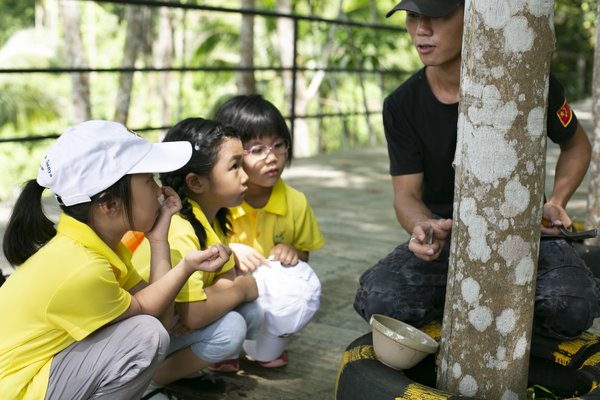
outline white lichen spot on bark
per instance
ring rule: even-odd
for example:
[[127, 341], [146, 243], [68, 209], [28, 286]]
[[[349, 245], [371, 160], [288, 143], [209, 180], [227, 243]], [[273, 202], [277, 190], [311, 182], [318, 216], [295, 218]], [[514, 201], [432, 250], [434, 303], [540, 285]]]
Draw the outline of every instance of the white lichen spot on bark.
[[498, 360], [505, 360], [506, 358], [506, 348], [503, 346], [499, 346], [497, 350], [497, 356], [496, 356]]
[[496, 328], [499, 333], [504, 336], [508, 335], [512, 333], [516, 325], [516, 314], [514, 310], [509, 308], [502, 311], [496, 319]]
[[518, 110], [516, 103], [513, 101], [504, 102], [497, 87], [493, 85], [485, 85], [481, 94], [481, 107], [471, 106], [467, 109], [470, 122], [474, 125], [481, 126], [481, 125], [492, 126], [498, 129], [507, 130], [511, 127], [516, 117]]
[[493, 316], [490, 308], [483, 306], [476, 306], [473, 310], [469, 311], [468, 316], [469, 321], [476, 330], [480, 332], [484, 332], [492, 323]]
[[494, 357], [491, 354], [487, 353], [483, 355], [483, 358], [486, 368], [490, 369], [499, 370], [506, 370], [508, 367], [508, 362], [502, 358]]
[[465, 375], [460, 381], [458, 386], [460, 394], [467, 396], [475, 396], [478, 389], [478, 385], [474, 377], [470, 375]]
[[484, 207], [483, 209], [483, 213], [484, 215], [492, 225], [496, 225], [497, 223], [497, 219], [496, 213], [497, 215], [497, 210], [493, 207]]
[[523, 286], [528, 284], [532, 282], [533, 275], [535, 266], [530, 254], [528, 256], [520, 260], [517, 265], [515, 269], [515, 284]]
[[498, 79], [504, 77], [506, 73], [505, 68], [502, 66], [496, 66], [492, 68], [491, 67], [490, 73], [491, 71], [491, 75], [494, 79]]
[[491, 250], [487, 244], [485, 236], [488, 229], [487, 222], [484, 218], [476, 213], [477, 209], [476, 208], [477, 204], [474, 198], [464, 198], [459, 207], [459, 217], [468, 229], [470, 239], [468, 247], [469, 257], [472, 260], [480, 260], [484, 262], [488, 261], [491, 255]]
[[472, 4], [480, 15], [485, 26], [494, 29], [500, 29], [504, 27], [511, 17], [511, 12], [509, 2], [504, 1], [488, 2], [480, 2], [474, 1]]
[[[468, 116], [461, 121], [465, 134], [472, 138], [465, 145], [464, 153], [466, 168], [481, 182], [490, 184], [496, 187], [501, 180], [508, 179], [513, 173], [517, 163], [518, 157], [513, 144], [504, 137], [512, 126], [518, 114], [518, 108], [514, 101], [503, 102], [497, 88], [493, 85], [488, 85], [483, 88], [478, 106], [473, 105], [468, 108], [467, 112]], [[482, 168], [483, 164], [487, 166]]]
[[529, 161], [526, 164], [526, 170], [528, 175], [530, 175], [534, 173], [535, 171], [535, 164], [533, 162]]
[[[477, 135], [466, 145], [465, 162], [469, 171], [478, 179], [482, 182], [497, 187], [500, 181], [508, 179], [513, 173], [517, 164], [517, 154], [515, 149], [504, 138], [504, 133], [499, 134], [498, 131], [485, 126], [478, 127]], [[467, 132], [474, 133], [473, 129], [466, 128]], [[483, 165], [489, 165], [485, 168], [482, 168]]]
[[502, 394], [501, 400], [518, 400], [519, 398], [519, 396], [514, 392], [508, 389]]
[[503, 231], [507, 230], [510, 226], [509, 220], [505, 219], [503, 219], [498, 222], [497, 227], [502, 231]]
[[528, 244], [519, 236], [515, 235], [509, 235], [500, 245], [498, 250], [498, 254], [505, 260], [507, 264], [512, 264], [526, 256], [530, 253], [530, 249]]
[[454, 378], [457, 379], [462, 375], [462, 369], [459, 363], [454, 363], [452, 369], [452, 373]]
[[529, 205], [530, 197], [530, 191], [525, 187], [515, 178], [514, 178], [506, 184], [504, 191], [504, 202], [500, 207], [500, 213], [507, 218], [512, 218], [524, 212]]
[[[551, 14], [554, 6], [554, 0], [526, 0], [528, 8], [532, 15], [536, 17], [541, 17], [546, 15]], [[553, 21], [550, 19], [551, 23]]]
[[526, 52], [531, 50], [534, 42], [535, 36], [534, 30], [530, 27], [526, 18], [522, 16], [515, 16], [509, 20], [503, 30], [504, 36], [504, 48], [506, 52], [517, 53]]
[[542, 136], [544, 130], [545, 122], [546, 124], [545, 117], [545, 112], [544, 108], [540, 107], [536, 107], [530, 111], [527, 117], [527, 135], [530, 136], [537, 137]]
[[461, 291], [463, 299], [469, 304], [475, 303], [479, 300], [480, 286], [478, 282], [472, 278], [469, 277], [461, 282]]
[[527, 348], [528, 348], [528, 344], [525, 333], [518, 340], [515, 346], [515, 348], [513, 352], [513, 359], [516, 360], [523, 358], [525, 356]]

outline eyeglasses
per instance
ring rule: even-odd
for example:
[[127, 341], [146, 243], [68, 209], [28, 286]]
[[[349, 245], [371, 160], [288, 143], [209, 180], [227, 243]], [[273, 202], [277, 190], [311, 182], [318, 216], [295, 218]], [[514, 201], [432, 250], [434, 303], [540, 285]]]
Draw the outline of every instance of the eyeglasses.
[[262, 145], [254, 145], [249, 149], [245, 149], [244, 154], [255, 161], [261, 161], [267, 158], [269, 153], [271, 152], [276, 155], [282, 155], [287, 153], [289, 148], [289, 144], [283, 140], [282, 142], [278, 142], [270, 146]]

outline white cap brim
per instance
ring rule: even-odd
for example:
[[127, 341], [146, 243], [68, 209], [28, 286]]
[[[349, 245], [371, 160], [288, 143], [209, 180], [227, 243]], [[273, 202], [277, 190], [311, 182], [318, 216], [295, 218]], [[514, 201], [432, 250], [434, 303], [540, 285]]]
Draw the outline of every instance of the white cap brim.
[[192, 151], [191, 142], [171, 142], [153, 143], [149, 152], [135, 165], [128, 171], [128, 174], [147, 173], [157, 173], [174, 171], [182, 167], [188, 162], [191, 157]]

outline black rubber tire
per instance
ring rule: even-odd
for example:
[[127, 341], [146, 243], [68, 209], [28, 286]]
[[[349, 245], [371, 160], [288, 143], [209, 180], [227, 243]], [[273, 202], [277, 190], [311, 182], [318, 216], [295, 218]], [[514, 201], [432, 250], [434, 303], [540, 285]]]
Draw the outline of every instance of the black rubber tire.
[[[398, 399], [409, 400], [436, 399], [440, 400], [475, 399], [471, 397], [465, 397], [435, 389], [435, 359], [433, 355], [428, 357], [415, 367], [404, 371], [397, 371], [386, 366], [377, 360], [373, 349], [371, 332], [355, 340], [347, 347], [340, 364], [336, 386], [336, 400], [387, 400]], [[554, 394], [565, 398], [592, 399], [600, 400], [600, 336], [586, 332], [575, 340], [563, 342], [547, 338], [536, 337], [531, 352], [529, 376], [530, 385], [539, 384], [551, 390]], [[421, 328], [436, 339], [439, 339], [439, 325]]]

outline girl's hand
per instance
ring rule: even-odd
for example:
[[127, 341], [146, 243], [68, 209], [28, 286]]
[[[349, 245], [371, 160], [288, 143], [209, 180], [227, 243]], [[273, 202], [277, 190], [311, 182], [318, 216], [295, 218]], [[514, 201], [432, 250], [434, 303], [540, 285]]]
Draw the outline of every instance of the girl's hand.
[[194, 271], [215, 272], [222, 268], [223, 266], [228, 260], [231, 254], [231, 250], [222, 244], [218, 244], [211, 246], [205, 250], [192, 251], [185, 255], [183, 260], [186, 266], [191, 267]]
[[167, 239], [168, 231], [170, 225], [171, 217], [180, 210], [182, 206], [180, 198], [174, 190], [166, 185], [161, 188], [162, 198], [162, 202], [159, 209], [159, 214], [151, 230], [145, 233], [145, 237], [150, 241], [154, 240], [158, 241]]
[[277, 243], [272, 249], [270, 254], [270, 258], [275, 261], [279, 261], [283, 265], [294, 265], [298, 264], [299, 258], [299, 251], [291, 245], [283, 243]]
[[268, 266], [268, 260], [254, 248], [240, 243], [230, 243], [229, 245], [233, 252], [236, 259], [236, 266], [240, 272], [244, 273], [251, 272], [257, 269], [260, 265], [264, 265]]

